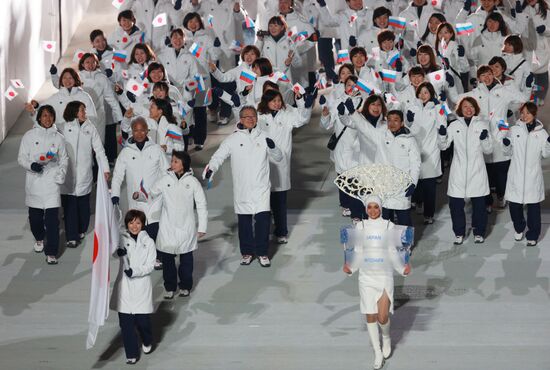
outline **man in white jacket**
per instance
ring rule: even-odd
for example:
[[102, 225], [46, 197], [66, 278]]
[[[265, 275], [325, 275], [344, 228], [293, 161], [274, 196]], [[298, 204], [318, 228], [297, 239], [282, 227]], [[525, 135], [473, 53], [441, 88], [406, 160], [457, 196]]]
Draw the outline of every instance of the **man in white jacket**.
[[[270, 189], [269, 160], [280, 162], [283, 157], [281, 150], [275, 147], [275, 143], [256, 127], [258, 118], [256, 109], [251, 106], [244, 106], [239, 113], [240, 121], [235, 132], [225, 139], [211, 158], [203, 173], [203, 178], [211, 181], [214, 173], [218, 171], [227, 157], [231, 157], [231, 161], [234, 195], [234, 206], [238, 221], [240, 248], [242, 256], [241, 265], [249, 265], [256, 255], [262, 267], [269, 267], [268, 246], [270, 223]], [[255, 222], [253, 232], [253, 217]]]

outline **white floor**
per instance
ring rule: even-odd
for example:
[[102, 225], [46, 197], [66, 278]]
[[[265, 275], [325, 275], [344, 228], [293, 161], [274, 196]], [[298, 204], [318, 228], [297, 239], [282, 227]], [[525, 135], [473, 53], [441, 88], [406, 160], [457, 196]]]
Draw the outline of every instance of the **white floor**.
[[[172, 301], [162, 301], [162, 273], [154, 272], [156, 312], [153, 317], [156, 351], [141, 359], [135, 368], [186, 369], [369, 369], [373, 360], [368, 338], [359, 313], [356, 276], [348, 278], [341, 271], [342, 251], [339, 245], [339, 227], [347, 222], [338, 214], [336, 189], [332, 182], [335, 176], [325, 146], [329, 135], [318, 128], [319, 113], [316, 109], [311, 125], [295, 132], [293, 159], [293, 189], [289, 195], [290, 243], [283, 247], [272, 246], [273, 264], [270, 269], [262, 269], [257, 262], [247, 267], [240, 267], [229, 165], [216, 175], [214, 187], [207, 192], [210, 213], [208, 235], [195, 254], [195, 287], [190, 298], [178, 298]], [[462, 247], [454, 247], [444, 184], [438, 187], [439, 197], [436, 224], [426, 227], [418, 224], [417, 233], [421, 238], [412, 260], [414, 274], [406, 279], [396, 278], [396, 310], [391, 320], [394, 352], [384, 369], [550, 369], [550, 260], [548, 227], [550, 216], [547, 200], [543, 208], [543, 235], [538, 247], [527, 249], [523, 243], [515, 243], [507, 209], [490, 215], [489, 235], [484, 245], [474, 245], [471, 236]], [[24, 201], [24, 171], [17, 166], [16, 157], [21, 136], [30, 126], [28, 117], [24, 114], [0, 149], [0, 303], [0, 356], [2, 369], [49, 369], [122, 368], [125, 360], [115, 312], [111, 313], [107, 325], [101, 329], [96, 346], [90, 351], [85, 350], [90, 279], [92, 237], [89, 233], [83, 245], [75, 250], [63, 250], [58, 266], [46, 266], [43, 256], [32, 252], [33, 239], [29, 229]], [[219, 143], [231, 129], [209, 125], [211, 132], [205, 150], [192, 156], [195, 169], [198, 174]], [[114, 8], [94, 5], [94, 24], [81, 24], [82, 35], [114, 17]], [[545, 177], [549, 185], [550, 161], [544, 161]], [[86, 37], [80, 37], [72, 46], [86, 46]], [[547, 107], [542, 118], [550, 118]]]

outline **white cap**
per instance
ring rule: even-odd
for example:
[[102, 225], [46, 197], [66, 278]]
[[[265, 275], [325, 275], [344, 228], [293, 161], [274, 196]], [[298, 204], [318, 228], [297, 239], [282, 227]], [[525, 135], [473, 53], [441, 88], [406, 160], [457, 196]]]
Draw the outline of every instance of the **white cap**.
[[363, 203], [365, 207], [367, 207], [369, 203], [377, 203], [381, 210], [382, 208], [382, 202], [381, 198], [377, 195], [369, 194], [371, 195], [367, 195], [364, 199], [363, 197]]

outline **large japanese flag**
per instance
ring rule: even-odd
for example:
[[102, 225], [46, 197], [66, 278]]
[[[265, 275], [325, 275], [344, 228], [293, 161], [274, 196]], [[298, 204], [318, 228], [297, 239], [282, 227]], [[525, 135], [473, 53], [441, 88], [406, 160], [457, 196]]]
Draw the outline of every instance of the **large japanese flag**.
[[99, 327], [104, 325], [109, 313], [108, 303], [109, 299], [109, 258], [118, 246], [119, 230], [118, 217], [112, 204], [109, 191], [106, 180], [102, 174], [109, 169], [101, 169], [101, 162], [99, 165], [97, 184], [94, 236], [93, 261], [92, 272], [90, 301], [88, 321], [89, 325], [86, 347], [89, 350], [95, 343]]

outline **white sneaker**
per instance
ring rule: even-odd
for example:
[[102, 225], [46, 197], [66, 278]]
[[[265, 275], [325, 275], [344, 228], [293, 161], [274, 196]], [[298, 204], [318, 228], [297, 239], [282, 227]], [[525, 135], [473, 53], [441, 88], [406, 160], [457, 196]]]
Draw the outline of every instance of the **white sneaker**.
[[240, 262], [241, 265], [250, 265], [253, 259], [253, 256], [251, 255], [243, 255]]
[[537, 245], [537, 241], [535, 240], [528, 240], [527, 243], [527, 247], [533, 247]]
[[498, 205], [500, 209], [501, 207], [501, 209], [506, 207], [507, 203], [508, 202], [504, 199], [500, 199], [499, 201], [498, 199]]
[[286, 236], [280, 236], [282, 237], [277, 237], [277, 243], [280, 244], [287, 244], [288, 242], [288, 237]]
[[217, 122], [218, 120], [218, 116], [217, 112], [209, 109], [207, 111], [207, 117], [209, 122]]
[[34, 245], [34, 251], [37, 253], [41, 253], [43, 251], [44, 247], [43, 241], [36, 241]]
[[474, 238], [474, 243], [479, 244], [484, 243], [484, 237], [480, 235], [475, 235]]
[[77, 246], [77, 241], [73, 240], [69, 240], [71, 241], [67, 241], [66, 246], [68, 248], [76, 248]]
[[524, 235], [523, 232], [519, 232], [521, 233], [515, 233], [514, 235], [514, 239], [515, 241], [519, 241], [523, 240]]
[[81, 233], [80, 232], [79, 237], [81, 240], [85, 238], [86, 234], [85, 233]]
[[463, 243], [464, 237], [462, 236], [455, 236], [454, 246], [455, 245], [462, 245]]
[[266, 256], [259, 256], [259, 262], [262, 267], [270, 267], [271, 264], [269, 258]]
[[169, 291], [165, 290], [164, 295], [163, 294], [164, 299], [173, 299], [175, 294], [175, 292], [173, 291]]
[[181, 291], [180, 289], [179, 296], [182, 297], [189, 297], [190, 295], [190, 291], [186, 289], [182, 289]]
[[383, 367], [384, 363], [384, 357], [382, 353], [382, 351], [376, 351], [375, 349], [374, 353], [374, 357], [375, 355], [373, 367], [375, 369], [380, 369]]
[[229, 122], [229, 118], [227, 117], [221, 117], [218, 122], [218, 125], [224, 126], [228, 124]]
[[202, 150], [204, 146], [199, 144], [196, 144], [194, 147], [195, 151], [200, 151]]
[[51, 265], [55, 265], [58, 264], [57, 258], [54, 256], [47, 256], [46, 259], [47, 264]]
[[425, 217], [424, 220], [424, 225], [430, 225], [434, 223], [434, 221], [433, 217]]
[[142, 345], [142, 350], [144, 354], [150, 354], [152, 350], [152, 345], [147, 346], [143, 344]]
[[382, 335], [382, 352], [384, 359], [388, 359], [390, 357], [391, 353], [391, 337]]
[[347, 217], [351, 216], [351, 210], [348, 208], [343, 208], [342, 211], [342, 215], [343, 217]]
[[126, 360], [126, 364], [133, 365], [137, 363], [137, 359], [135, 358], [129, 358]]

